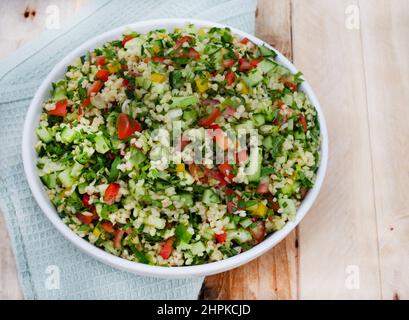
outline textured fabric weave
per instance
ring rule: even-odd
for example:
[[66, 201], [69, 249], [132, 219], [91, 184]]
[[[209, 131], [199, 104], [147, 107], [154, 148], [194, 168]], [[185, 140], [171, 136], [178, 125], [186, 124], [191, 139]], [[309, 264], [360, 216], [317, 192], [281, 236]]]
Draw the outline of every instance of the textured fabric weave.
[[[88, 39], [96, 35], [125, 24], [149, 19], [178, 17], [203, 19], [223, 23], [253, 33], [256, 0], [177, 0], [142, 1], [138, 0], [102, 0], [93, 2], [61, 29], [57, 31], [46, 31], [41, 37], [0, 62], [0, 143], [2, 147], [0, 153], [0, 200], [1, 210], [5, 217], [15, 256], [21, 285], [26, 299], [196, 299], [202, 284], [203, 278], [167, 280], [144, 277], [116, 270], [97, 261], [81, 252], [59, 234], [38, 207], [31, 193], [25, 178], [21, 156], [21, 143], [24, 118], [31, 99], [41, 82], [57, 62], [69, 52]], [[55, 283], [49, 283], [51, 277], [58, 275], [57, 268], [60, 276], [59, 289], [55, 289]]]

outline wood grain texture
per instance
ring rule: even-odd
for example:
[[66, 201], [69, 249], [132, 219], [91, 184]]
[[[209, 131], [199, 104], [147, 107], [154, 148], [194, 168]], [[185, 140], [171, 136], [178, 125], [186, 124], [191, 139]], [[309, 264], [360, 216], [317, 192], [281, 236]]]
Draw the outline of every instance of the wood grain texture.
[[371, 141], [375, 192], [375, 201], [377, 217], [380, 265], [382, 285], [382, 298], [387, 299], [409, 299], [409, 198], [408, 194], [409, 186], [409, 46], [409, 1], [376, 1], [360, 0], [360, 11], [361, 11], [363, 55]]
[[376, 213], [374, 203], [371, 150], [368, 122], [368, 114], [360, 30], [349, 30], [345, 25], [347, 7], [358, 3], [350, 0], [327, 1], [313, 0], [309, 1], [293, 0], [293, 51], [295, 64], [302, 71], [316, 92], [326, 116], [329, 133], [329, 163], [327, 175], [321, 192], [315, 205], [300, 225], [299, 237], [300, 247], [300, 298], [307, 299], [345, 299], [364, 298], [371, 299], [380, 298], [380, 279], [378, 259]]
[[[297, 233], [296, 229], [286, 237], [283, 241], [270, 251], [259, 258], [243, 266], [227, 272], [206, 278], [203, 289], [202, 295], [204, 299], [298, 299], [297, 284], [298, 264]], [[258, 7], [256, 17], [256, 35], [272, 45], [288, 57], [292, 59], [291, 8], [291, 1], [281, 0], [263, 0], [258, 2]]]

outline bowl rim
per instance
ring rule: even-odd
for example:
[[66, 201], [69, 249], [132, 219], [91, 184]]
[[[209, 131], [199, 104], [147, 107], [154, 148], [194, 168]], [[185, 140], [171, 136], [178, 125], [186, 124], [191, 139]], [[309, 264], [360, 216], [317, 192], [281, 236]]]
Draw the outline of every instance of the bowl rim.
[[321, 188], [326, 172], [328, 160], [328, 134], [325, 119], [319, 101], [306, 79], [301, 86], [301, 90], [307, 95], [317, 111], [319, 121], [321, 137], [321, 159], [314, 186], [308, 193], [298, 209], [294, 220], [287, 222], [283, 228], [270, 235], [259, 244], [247, 251], [226, 259], [215, 262], [191, 266], [169, 267], [154, 266], [131, 261], [118, 257], [99, 248], [75, 234], [60, 218], [51, 202], [37, 173], [36, 162], [37, 155], [34, 149], [35, 144], [38, 140], [34, 132], [38, 124], [43, 102], [53, 81], [58, 80], [60, 74], [65, 71], [68, 64], [88, 50], [92, 49], [109, 40], [118, 39], [126, 30], [152, 30], [162, 28], [171, 29], [184, 26], [189, 23], [199, 27], [229, 27], [234, 34], [242, 38], [246, 37], [257, 45], [265, 45], [277, 53], [276, 61], [286, 67], [294, 74], [298, 72], [297, 68], [283, 55], [277, 50], [258, 38], [236, 28], [210, 21], [185, 18], [173, 18], [169, 19], [158, 19], [141, 21], [124, 25], [98, 35], [84, 42], [58, 62], [45, 78], [36, 92], [30, 104], [25, 118], [22, 141], [22, 156], [25, 174], [32, 193], [39, 206], [57, 230], [67, 239], [82, 251], [102, 262], [118, 269], [142, 275], [164, 278], [181, 278], [210, 275], [233, 269], [258, 257], [272, 248], [288, 235], [300, 222], [309, 210], [316, 199]]

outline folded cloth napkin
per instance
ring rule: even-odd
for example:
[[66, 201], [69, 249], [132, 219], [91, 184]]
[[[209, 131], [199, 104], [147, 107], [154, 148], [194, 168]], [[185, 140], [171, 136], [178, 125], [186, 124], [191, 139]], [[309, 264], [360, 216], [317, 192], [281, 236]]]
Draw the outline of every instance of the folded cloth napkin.
[[21, 143], [24, 118], [31, 99], [42, 80], [57, 62], [69, 52], [88, 39], [98, 34], [128, 23], [157, 18], [185, 17], [216, 21], [253, 33], [256, 0], [175, 0], [148, 1], [140, 0], [103, 0], [94, 1], [69, 23], [59, 30], [48, 30], [39, 39], [20, 49], [10, 57], [0, 62], [0, 171], [0, 208], [5, 217], [15, 256], [22, 290], [26, 299], [196, 299], [201, 287], [203, 278], [168, 280], [137, 276], [133, 274], [116, 270], [97, 261], [81, 252], [59, 234], [43, 214], [32, 196], [24, 174], [21, 156]]

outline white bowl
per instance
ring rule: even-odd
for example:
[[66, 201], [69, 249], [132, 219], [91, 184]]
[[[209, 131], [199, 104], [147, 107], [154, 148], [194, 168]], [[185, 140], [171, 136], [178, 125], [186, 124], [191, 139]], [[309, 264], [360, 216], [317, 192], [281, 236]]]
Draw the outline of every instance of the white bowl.
[[[29, 107], [24, 124], [22, 147], [22, 155], [25, 172], [31, 190], [38, 204], [51, 222], [66, 238], [83, 251], [102, 262], [119, 269], [142, 275], [166, 278], [177, 278], [209, 275], [222, 272], [239, 266], [252, 260], [271, 249], [290, 233], [300, 222], [309, 210], [316, 198], [323, 182], [326, 170], [328, 157], [328, 135], [324, 116], [316, 96], [307, 82], [302, 83], [301, 89], [306, 93], [318, 112], [322, 140], [321, 147], [321, 161], [314, 186], [303, 201], [298, 210], [294, 221], [289, 222], [280, 230], [270, 235], [262, 242], [251, 249], [245, 252], [221, 261], [201, 265], [177, 267], [166, 267], [154, 266], [133, 262], [113, 255], [95, 246], [78, 236], [62, 222], [48, 196], [37, 172], [36, 163], [37, 156], [34, 147], [38, 140], [34, 132], [39, 122], [43, 101], [49, 97], [49, 91], [52, 83], [64, 77], [67, 66], [76, 58], [108, 41], [120, 38], [123, 32], [130, 29], [141, 33], [145, 33], [151, 30], [161, 28], [171, 30], [182, 27], [188, 23], [192, 23], [199, 27], [227, 27], [214, 22], [191, 19], [161, 19], [139, 22], [120, 27], [95, 37], [91, 39], [70, 53], [54, 67], [39, 87]], [[241, 37], [246, 37], [256, 44], [270, 46], [258, 38], [231, 27], [232, 32]], [[276, 60], [294, 73], [299, 72], [283, 55], [275, 50], [278, 54]]]

